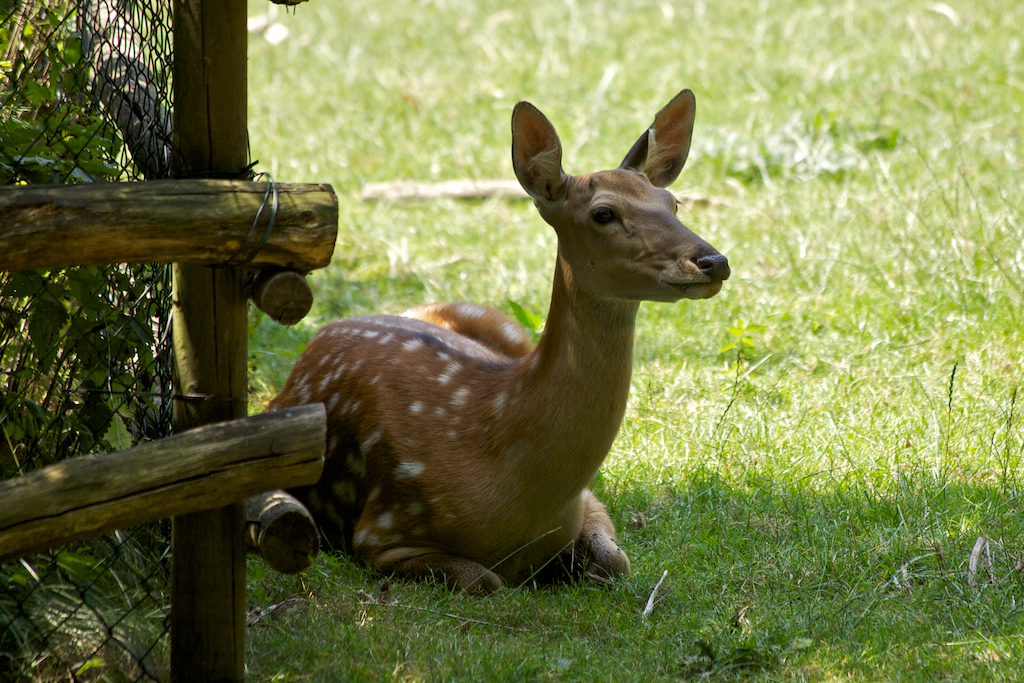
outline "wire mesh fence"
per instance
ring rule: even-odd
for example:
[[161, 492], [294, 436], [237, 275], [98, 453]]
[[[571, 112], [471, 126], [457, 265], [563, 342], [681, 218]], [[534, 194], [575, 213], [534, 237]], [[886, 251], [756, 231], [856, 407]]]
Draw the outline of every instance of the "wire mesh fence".
[[[118, 450], [169, 434], [171, 425], [170, 274], [165, 266], [114, 266], [0, 274], [0, 480], [14, 477], [81, 453]], [[169, 175], [171, 156], [171, 0], [0, 0], [0, 185], [155, 180]], [[131, 529], [0, 565], [0, 681], [167, 680], [169, 588], [169, 522]]]

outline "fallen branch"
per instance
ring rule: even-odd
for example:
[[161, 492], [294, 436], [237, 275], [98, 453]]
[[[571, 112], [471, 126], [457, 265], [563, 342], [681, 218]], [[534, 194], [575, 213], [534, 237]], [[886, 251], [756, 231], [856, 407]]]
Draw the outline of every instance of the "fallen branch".
[[[363, 187], [362, 197], [363, 201], [419, 201], [445, 198], [468, 199], [479, 199], [493, 197], [505, 197], [513, 199], [525, 199], [529, 197], [516, 180], [478, 180], [462, 179], [436, 182], [412, 181], [395, 181], [379, 183], [368, 183]], [[699, 191], [679, 191], [675, 193], [678, 200], [688, 206], [698, 205], [707, 206], [727, 205], [725, 200], [713, 198]]]

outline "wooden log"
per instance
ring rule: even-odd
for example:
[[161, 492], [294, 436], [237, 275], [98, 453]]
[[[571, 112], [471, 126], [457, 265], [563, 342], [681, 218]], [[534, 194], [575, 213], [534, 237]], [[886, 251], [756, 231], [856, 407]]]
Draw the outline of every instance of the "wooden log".
[[[275, 266], [306, 272], [329, 265], [337, 239], [338, 219], [337, 198], [329, 185], [301, 184], [277, 184], [277, 213], [273, 209], [273, 190], [268, 197], [268, 184], [263, 182], [201, 179], [197, 180], [169, 180], [135, 183], [101, 183], [66, 186], [17, 186], [0, 188], [0, 272], [116, 263], [173, 262], [219, 265]], [[273, 227], [267, 231], [273, 213]]]
[[[172, 0], [174, 39], [174, 174], [180, 176], [239, 174], [248, 166], [247, 133], [247, 44], [245, 0]], [[171, 683], [244, 681], [245, 617], [245, 553], [243, 504], [239, 503], [215, 510], [173, 517], [170, 634]], [[187, 257], [174, 265], [174, 429], [245, 416], [247, 409], [247, 302], [243, 273], [237, 268], [203, 268]], [[253, 242], [243, 237], [227, 260], [244, 262], [261, 241], [257, 222]]]
[[246, 539], [249, 550], [260, 555], [277, 571], [288, 574], [298, 573], [308, 568], [319, 550], [319, 533], [312, 516], [304, 505], [290, 494], [282, 490], [264, 492], [245, 500]]
[[306, 316], [311, 308], [313, 299], [312, 291], [305, 277], [300, 273], [293, 271], [266, 269], [256, 275], [252, 288], [252, 299], [256, 306], [278, 323], [284, 325], [294, 325]]
[[214, 508], [242, 500], [264, 490], [316, 483], [322, 471], [326, 436], [326, 417], [322, 403], [204, 426], [116, 453], [88, 455], [69, 459], [25, 475], [0, 482], [0, 564], [59, 545], [178, 514]]

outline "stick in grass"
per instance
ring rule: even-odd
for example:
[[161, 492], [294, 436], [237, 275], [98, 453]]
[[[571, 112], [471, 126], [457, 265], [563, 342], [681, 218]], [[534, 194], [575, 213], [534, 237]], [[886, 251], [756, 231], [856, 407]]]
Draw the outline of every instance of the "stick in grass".
[[969, 586], [973, 589], [977, 590], [978, 586], [977, 573], [978, 567], [982, 552], [987, 548], [987, 539], [983, 536], [979, 536], [974, 545], [972, 551], [969, 556], [968, 573], [967, 581]]
[[645, 608], [642, 613], [642, 618], [646, 619], [653, 610], [655, 603], [657, 594], [663, 582], [667, 576], [669, 570], [664, 570], [661, 578], [654, 587], [647, 601]]

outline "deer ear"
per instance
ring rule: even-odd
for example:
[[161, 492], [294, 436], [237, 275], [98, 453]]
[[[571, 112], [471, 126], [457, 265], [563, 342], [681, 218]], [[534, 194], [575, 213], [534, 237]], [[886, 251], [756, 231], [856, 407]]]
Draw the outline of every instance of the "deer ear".
[[695, 116], [695, 98], [691, 90], [687, 89], [677, 94], [667, 105], [658, 112], [649, 130], [644, 132], [625, 157], [620, 168], [644, 173], [654, 186], [666, 187], [675, 181], [682, 169], [688, 156]]
[[512, 161], [517, 178], [526, 192], [536, 200], [553, 201], [562, 191], [566, 178], [561, 166], [562, 147], [554, 127], [538, 109], [528, 102], [519, 102], [514, 109], [512, 117]]

